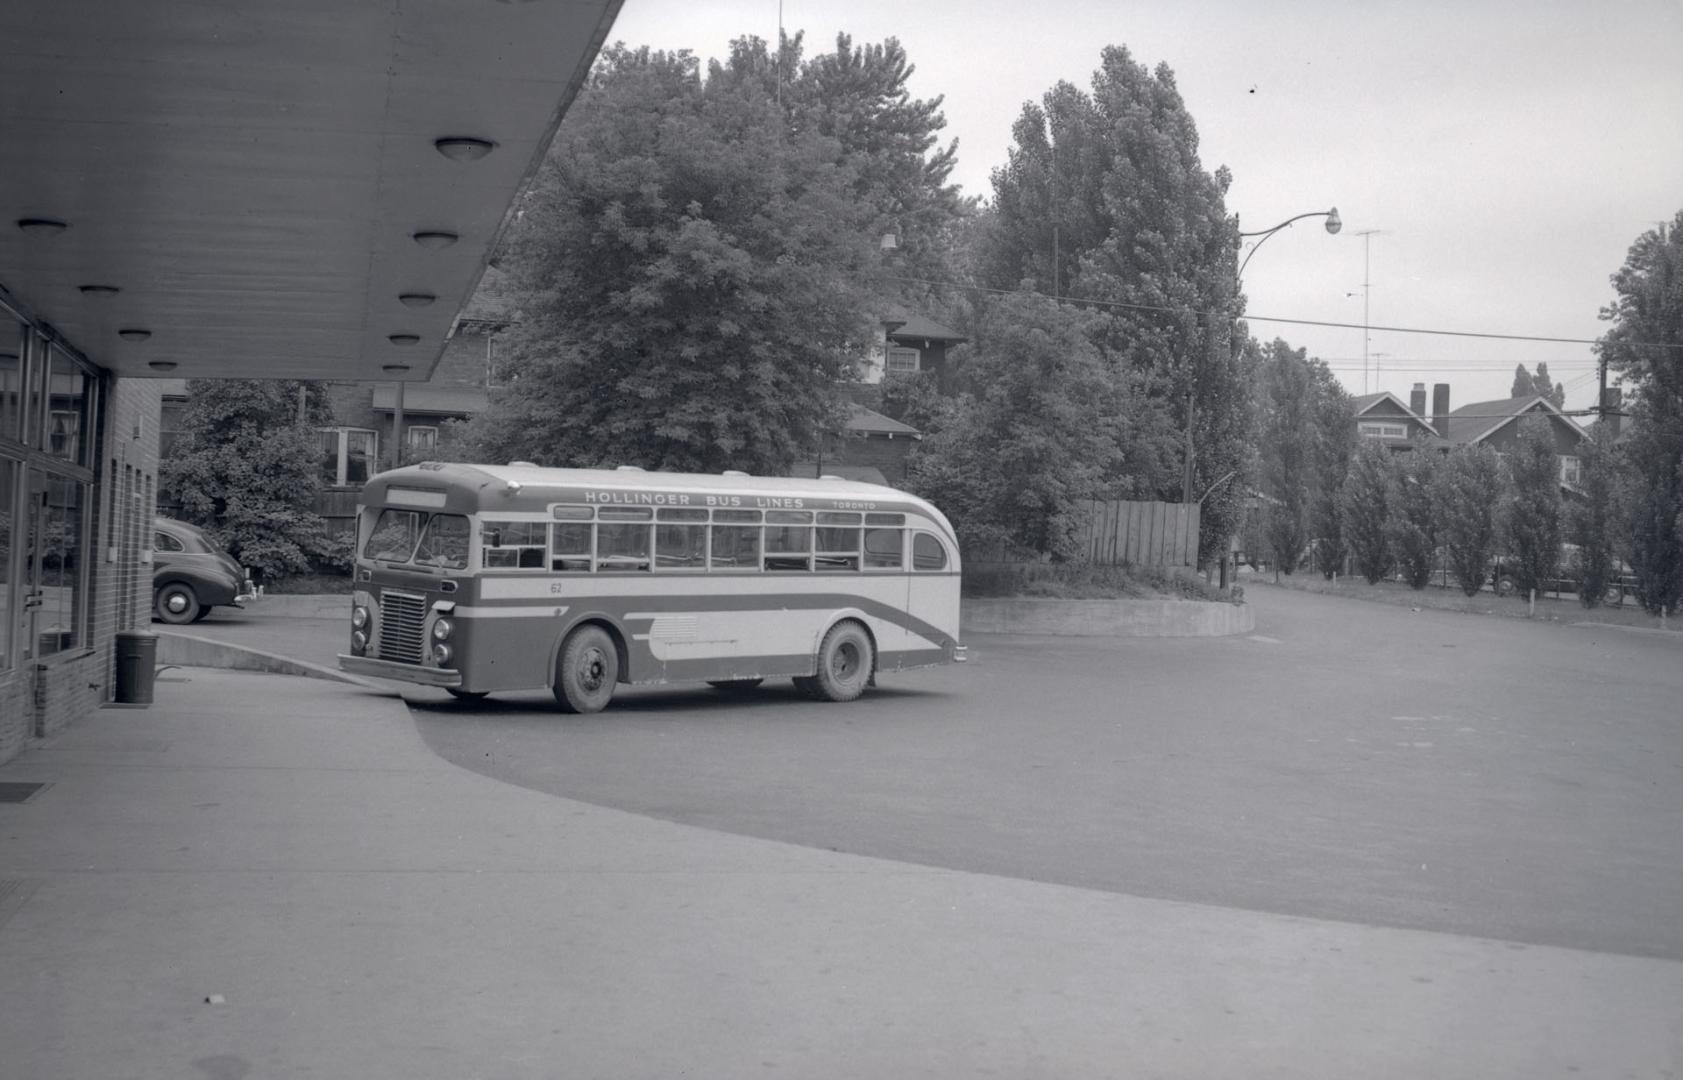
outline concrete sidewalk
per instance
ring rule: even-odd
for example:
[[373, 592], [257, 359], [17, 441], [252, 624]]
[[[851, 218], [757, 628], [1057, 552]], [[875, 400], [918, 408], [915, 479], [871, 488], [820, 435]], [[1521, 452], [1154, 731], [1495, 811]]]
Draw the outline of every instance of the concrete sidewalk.
[[944, 871], [756, 840], [647, 819], [509, 786], [443, 763], [423, 744], [401, 699], [327, 681], [189, 667], [165, 672], [152, 709], [106, 709], [0, 768], [0, 781], [49, 784], [24, 803], [0, 808], [0, 1075], [24, 1077], [864, 1077], [1495, 1077], [1670, 1076], [1683, 1067], [1683, 964], [1270, 915]]

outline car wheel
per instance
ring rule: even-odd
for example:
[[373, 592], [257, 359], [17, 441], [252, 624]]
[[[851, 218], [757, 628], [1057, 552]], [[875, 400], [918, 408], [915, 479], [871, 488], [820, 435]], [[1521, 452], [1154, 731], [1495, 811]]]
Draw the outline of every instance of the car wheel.
[[606, 706], [613, 695], [618, 674], [618, 656], [611, 637], [600, 626], [588, 625], [574, 630], [563, 643], [552, 688], [555, 697], [562, 710], [569, 713], [585, 714], [598, 712]]
[[1619, 606], [1622, 602], [1623, 591], [1621, 587], [1615, 584], [1607, 587], [1602, 597], [1602, 601], [1605, 606]]
[[812, 686], [817, 696], [824, 700], [839, 702], [854, 700], [862, 694], [870, 679], [874, 666], [874, 652], [871, 640], [864, 627], [857, 622], [849, 620], [838, 623], [828, 631], [819, 649], [817, 669]]
[[1507, 575], [1503, 575], [1497, 579], [1494, 585], [1494, 591], [1498, 596], [1505, 597], [1512, 595], [1516, 590], [1516, 584], [1513, 578]]
[[156, 592], [154, 607], [155, 615], [160, 621], [174, 625], [183, 625], [196, 621], [204, 610], [190, 586], [177, 582], [165, 585]]

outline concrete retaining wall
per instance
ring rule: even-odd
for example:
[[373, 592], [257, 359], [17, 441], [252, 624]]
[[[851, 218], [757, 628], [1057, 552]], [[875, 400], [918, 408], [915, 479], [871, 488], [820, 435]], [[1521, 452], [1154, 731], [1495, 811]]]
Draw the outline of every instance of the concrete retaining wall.
[[1255, 613], [1248, 605], [1219, 602], [1158, 600], [982, 599], [966, 598], [963, 602], [961, 620], [962, 632], [1092, 636], [1190, 637], [1244, 634], [1254, 630]]

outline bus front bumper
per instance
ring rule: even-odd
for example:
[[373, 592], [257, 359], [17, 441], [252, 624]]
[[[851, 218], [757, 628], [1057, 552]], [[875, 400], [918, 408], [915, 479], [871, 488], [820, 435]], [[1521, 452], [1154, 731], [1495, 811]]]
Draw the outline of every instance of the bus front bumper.
[[442, 688], [457, 687], [463, 682], [459, 670], [422, 667], [417, 665], [338, 653], [339, 668], [349, 673]]

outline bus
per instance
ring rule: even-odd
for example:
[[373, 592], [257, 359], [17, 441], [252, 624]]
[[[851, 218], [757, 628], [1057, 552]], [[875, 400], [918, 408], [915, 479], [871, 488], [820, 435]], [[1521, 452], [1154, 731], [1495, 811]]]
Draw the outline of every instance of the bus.
[[787, 677], [807, 696], [830, 701], [855, 700], [881, 673], [965, 660], [959, 637], [961, 564], [956, 536], [943, 513], [916, 496], [887, 487], [829, 477], [804, 479], [643, 471], [637, 468], [581, 469], [426, 462], [381, 473], [366, 483], [358, 508], [349, 652], [338, 655], [346, 672], [442, 688], [459, 699], [548, 688], [564, 712], [592, 713], [605, 708], [618, 685], [698, 681], [727, 692], [747, 692], [767, 678]]

